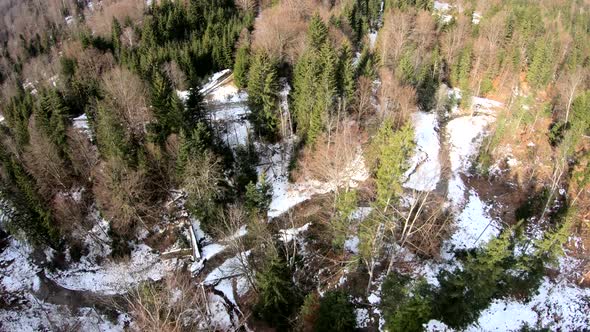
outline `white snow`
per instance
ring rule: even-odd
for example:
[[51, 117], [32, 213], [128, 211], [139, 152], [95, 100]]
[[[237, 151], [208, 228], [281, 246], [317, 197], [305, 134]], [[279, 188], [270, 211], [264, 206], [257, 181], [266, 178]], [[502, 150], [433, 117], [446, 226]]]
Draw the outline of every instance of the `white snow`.
[[362, 308], [358, 309], [355, 309], [356, 323], [356, 327], [359, 328], [366, 328], [369, 322], [369, 313], [368, 309]]
[[240, 275], [243, 273], [243, 267], [242, 262], [246, 262], [249, 255], [251, 251], [246, 251], [228, 259], [225, 261], [218, 267], [208, 274], [203, 282], [205, 284], [214, 284], [218, 281]]
[[348, 251], [354, 254], [357, 254], [359, 251], [358, 246], [359, 248], [360, 241], [358, 237], [359, 236], [354, 236], [347, 239], [344, 244], [344, 248]]
[[250, 110], [245, 106], [238, 104], [230, 105], [212, 113], [212, 119], [222, 130], [221, 138], [231, 147], [235, 147], [239, 145], [244, 145], [248, 142], [248, 138], [251, 126], [247, 118]]
[[70, 269], [63, 271], [50, 272], [46, 270], [47, 276], [61, 286], [73, 290], [86, 290], [104, 294], [120, 294], [125, 292], [132, 286], [142, 281], [151, 280], [157, 281], [163, 278], [167, 272], [176, 269], [176, 259], [165, 260], [161, 260], [158, 254], [152, 252], [151, 248], [141, 243], [134, 248], [128, 261], [115, 262], [108, 260], [104, 265], [97, 265], [84, 260], [72, 265]]
[[[237, 302], [234, 296], [234, 292], [240, 296], [244, 295], [249, 289], [249, 284], [244, 276], [243, 264], [247, 264], [247, 258], [251, 251], [246, 251], [226, 260], [222, 264], [207, 275], [203, 282], [206, 285], [214, 285], [215, 289], [223, 293], [227, 300], [237, 307]], [[232, 317], [228, 311], [226, 301], [221, 297], [213, 293], [209, 293], [209, 308], [211, 311], [211, 325], [216, 326], [224, 330], [229, 330], [232, 325]]]
[[29, 257], [32, 252], [32, 248], [28, 245], [21, 242], [11, 237], [8, 241], [8, 245], [0, 255], [0, 265], [3, 269], [0, 269], [0, 283], [3, 290], [10, 294], [15, 293], [23, 292], [27, 290], [38, 288], [39, 282], [37, 274], [41, 269], [30, 262]]
[[225, 84], [218, 87], [210, 92], [209, 96], [212, 102], [225, 103], [230, 103], [245, 102], [248, 97], [247, 93], [243, 92], [239, 92], [238, 88], [231, 84]]
[[213, 243], [203, 247], [201, 253], [202, 260], [210, 259], [213, 257], [226, 249], [226, 246], [217, 243]]
[[480, 13], [476, 12], [474, 12], [472, 16], [472, 24], [476, 25], [480, 23], [482, 17]]
[[296, 238], [300, 233], [305, 232], [308, 230], [311, 223], [306, 223], [306, 224], [300, 227], [296, 228], [283, 229], [279, 230], [279, 240], [283, 242], [289, 242]]
[[501, 300], [494, 300], [489, 308], [484, 311], [479, 318], [477, 324], [474, 324], [467, 328], [467, 331], [516, 331], [526, 323], [530, 326], [535, 326], [537, 319], [537, 313], [530, 308], [517, 302], [505, 302]]
[[[74, 326], [83, 331], [123, 331], [126, 318], [121, 316], [117, 323], [111, 323], [105, 316], [99, 315], [93, 308], [79, 308], [74, 313], [67, 306], [57, 305], [45, 302], [34, 295], [40, 289], [41, 281], [37, 274], [42, 270], [31, 261], [32, 247], [11, 237], [6, 240], [7, 244], [0, 254], [0, 287], [3, 291], [3, 300], [15, 300], [16, 306], [7, 306], [0, 309], [0, 329], [4, 331], [42, 331], [58, 329]], [[45, 250], [46, 256], [53, 254], [51, 250]]]
[[72, 122], [73, 127], [88, 135], [90, 135], [90, 131], [89, 127], [88, 120], [86, 113], [83, 114], [73, 119]]
[[207, 94], [224, 80], [222, 79], [227, 76], [231, 71], [230, 69], [226, 69], [224, 70], [223, 70], [213, 74], [208, 80], [206, 84], [205, 84], [201, 87], [200, 92], [205, 95]]
[[[456, 219], [456, 230], [449, 241], [445, 243], [445, 250], [470, 249], [475, 248], [495, 237], [500, 233], [499, 225], [494, 220], [490, 218], [488, 213], [491, 207], [482, 202], [475, 191], [470, 190], [468, 202]], [[448, 252], [443, 254], [448, 254]]]
[[495, 300], [487, 310], [483, 311], [476, 324], [472, 325], [466, 330], [471, 331], [517, 331], [525, 323], [532, 327], [550, 328], [551, 330], [572, 331], [585, 330], [590, 324], [590, 318], [588, 314], [590, 310], [590, 289], [584, 289], [564, 283], [555, 283], [545, 278], [536, 295], [527, 304], [512, 299]]
[[377, 304], [381, 302], [381, 298], [376, 293], [371, 293], [367, 299], [369, 302], [370, 303], [374, 305]]
[[434, 1], [434, 7], [433, 5], [434, 10], [441, 11], [448, 11], [451, 9], [451, 5], [448, 3], [438, 1]]
[[288, 177], [289, 164], [293, 140], [289, 140], [266, 148], [273, 153], [269, 156], [265, 156], [268, 161], [269, 166], [258, 168], [258, 175], [265, 174], [267, 182], [272, 184], [273, 188], [273, 196], [269, 207], [268, 216], [270, 218], [278, 217], [296, 205], [309, 199], [314, 195], [327, 193], [345, 185], [352, 187], [356, 187], [360, 183], [368, 179], [369, 175], [368, 171], [365, 166], [364, 158], [360, 149], [358, 154], [348, 167], [342, 172], [342, 176], [336, 181], [332, 182], [323, 182], [311, 179], [307, 179], [298, 183], [290, 183]]
[[438, 134], [438, 125], [437, 114], [433, 112], [429, 113], [419, 111], [412, 115], [415, 137], [416, 151], [410, 160], [411, 166], [405, 174], [408, 178], [403, 185], [404, 187], [423, 191], [430, 191], [435, 189], [441, 175], [441, 166], [439, 160], [440, 144]]
[[186, 102], [188, 99], [190, 91], [189, 90], [185, 90], [181, 91], [182, 90], [176, 90], [176, 92], [179, 98], [184, 102]]
[[424, 330], [430, 332], [440, 332], [453, 331], [447, 327], [444, 323], [437, 320], [431, 320], [426, 324], [424, 324]]
[[368, 34], [369, 40], [369, 44], [371, 49], [374, 49], [376, 44], [377, 36], [377, 32], [372, 32]]
[[461, 178], [460, 173], [467, 174], [472, 164], [472, 160], [478, 152], [486, 128], [495, 118], [491, 116], [484, 115], [482, 116], [464, 116], [453, 119], [447, 124], [446, 129], [448, 137], [451, 168], [452, 175], [449, 182], [448, 197], [452, 204], [457, 207], [464, 203], [464, 190], [465, 186]]
[[373, 207], [357, 207], [351, 214], [349, 217], [350, 220], [356, 220], [361, 221], [368, 217], [373, 210]]

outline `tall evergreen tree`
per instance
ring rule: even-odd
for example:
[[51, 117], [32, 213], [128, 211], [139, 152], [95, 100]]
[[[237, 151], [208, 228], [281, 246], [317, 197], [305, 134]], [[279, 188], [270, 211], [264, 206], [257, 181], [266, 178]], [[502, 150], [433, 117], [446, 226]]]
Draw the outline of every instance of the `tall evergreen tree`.
[[351, 47], [349, 43], [344, 43], [341, 49], [340, 54], [339, 85], [339, 90], [342, 97], [346, 105], [348, 105], [352, 99], [354, 95], [355, 89], [355, 68], [353, 60], [353, 55]]
[[111, 39], [111, 43], [113, 47], [113, 52], [115, 56], [115, 57], [119, 57], [121, 53], [121, 40], [120, 40], [122, 33], [122, 29], [120, 24], [118, 20], [114, 17], [113, 16], [112, 26]]
[[410, 123], [395, 132], [393, 122], [389, 117], [382, 124], [372, 144], [378, 158], [378, 162], [376, 171], [377, 193], [376, 203], [378, 208], [383, 211], [387, 211], [389, 206], [393, 201], [397, 197], [402, 193], [402, 181], [404, 174], [408, 167], [407, 161], [414, 148], [413, 137], [413, 129]]
[[319, 50], [324, 44], [327, 40], [328, 36], [328, 29], [327, 27], [317, 12], [311, 19], [309, 24], [307, 36], [308, 36], [308, 41], [309, 45], [312, 49]]
[[234, 82], [238, 88], [244, 88], [247, 86], [248, 80], [249, 56], [250, 57], [249, 53], [249, 49], [247, 46], [243, 46], [237, 49], [235, 62], [234, 67]]

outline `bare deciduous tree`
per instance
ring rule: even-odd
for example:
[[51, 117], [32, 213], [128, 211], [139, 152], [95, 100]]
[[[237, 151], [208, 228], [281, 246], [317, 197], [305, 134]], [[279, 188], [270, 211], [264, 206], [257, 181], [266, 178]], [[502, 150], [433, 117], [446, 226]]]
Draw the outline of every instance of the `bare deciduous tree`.
[[96, 146], [92, 144], [86, 134], [77, 129], [70, 127], [67, 132], [68, 146], [69, 150], [68, 154], [75, 172], [80, 175], [84, 181], [90, 181], [92, 169], [96, 166], [99, 160]]
[[564, 104], [566, 112], [564, 121], [567, 122], [569, 121], [569, 116], [572, 104], [578, 90], [586, 80], [588, 76], [588, 70], [584, 68], [579, 67], [573, 70], [567, 71], [566, 70], [557, 82], [557, 87], [559, 91]]
[[30, 144], [25, 148], [24, 159], [26, 168], [35, 178], [39, 187], [40, 191], [46, 198], [50, 198], [56, 191], [69, 188], [70, 178], [63, 160], [57, 147], [38, 127], [34, 116], [32, 116], [29, 122], [29, 128]]
[[262, 50], [267, 54], [277, 59], [282, 59], [294, 63], [303, 50], [305, 45], [305, 38], [307, 27], [303, 17], [297, 12], [301, 9], [296, 6], [290, 6], [290, 3], [281, 3], [274, 6], [263, 10], [255, 24], [255, 29], [252, 37], [253, 41], [252, 45], [254, 50]]
[[356, 125], [350, 122], [343, 122], [336, 131], [336, 132], [330, 135], [325, 134], [320, 137], [313, 148], [309, 147], [303, 152], [303, 156], [301, 160], [301, 173], [305, 178], [317, 180], [333, 185], [336, 191], [338, 186], [348, 188], [360, 169], [364, 168], [361, 150], [362, 135]]
[[126, 122], [128, 128], [138, 135], [145, 133], [145, 126], [153, 119], [153, 115], [147, 105], [147, 89], [142, 81], [138, 76], [123, 68], [117, 67], [104, 75], [103, 80], [103, 86], [105, 91], [109, 97], [107, 100]]
[[352, 109], [357, 115], [357, 122], [360, 123], [362, 118], [366, 115], [371, 113], [374, 111], [373, 102], [373, 83], [370, 77], [362, 76], [358, 78], [357, 88], [354, 95], [354, 99]]
[[120, 232], [125, 233], [130, 231], [135, 222], [139, 222], [143, 227], [147, 228], [149, 223], [157, 220], [158, 208], [152, 199], [156, 193], [155, 184], [151, 183], [151, 179], [141, 170], [134, 170], [127, 167], [120, 161], [113, 159], [98, 165], [95, 169], [95, 179], [93, 189], [97, 202], [101, 210], [108, 219], [112, 220], [112, 227]]
[[210, 313], [208, 307], [208, 299], [204, 289], [200, 289], [193, 283], [188, 275], [183, 273], [174, 273], [167, 276], [161, 285], [152, 282], [144, 283], [131, 290], [125, 298], [129, 313], [133, 317], [133, 321], [137, 331], [154, 332], [178, 332], [190, 330], [205, 331], [214, 331], [215, 329], [210, 322]]
[[395, 11], [388, 11], [384, 18], [384, 24], [379, 34], [378, 49], [380, 53], [379, 55], [383, 65], [392, 69], [396, 67], [404, 49], [409, 41], [409, 36], [412, 29], [412, 16], [409, 12]]

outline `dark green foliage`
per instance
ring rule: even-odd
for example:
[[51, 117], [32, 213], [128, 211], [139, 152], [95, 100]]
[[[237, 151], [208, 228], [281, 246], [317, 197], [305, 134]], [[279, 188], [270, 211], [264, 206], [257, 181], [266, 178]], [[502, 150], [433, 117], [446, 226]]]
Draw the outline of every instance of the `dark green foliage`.
[[386, 0], [386, 8], [394, 8], [404, 10], [411, 8], [409, 7], [414, 7], [418, 9], [427, 10], [433, 10], [434, 0]]
[[554, 51], [550, 42], [543, 39], [538, 39], [534, 46], [534, 51], [531, 52], [532, 56], [530, 60], [527, 75], [527, 79], [531, 86], [538, 89], [542, 88], [548, 83], [552, 76], [553, 72], [554, 54], [553, 56]]
[[463, 48], [457, 61], [454, 65], [451, 72], [451, 82], [454, 86], [463, 87], [461, 88], [468, 86], [468, 83], [471, 69], [472, 55], [472, 50], [471, 46], [466, 46], [468, 47]]
[[328, 35], [328, 29], [327, 27], [317, 12], [311, 19], [309, 25], [307, 36], [309, 45], [313, 49], [318, 50], [326, 43]]
[[151, 7], [150, 15], [145, 18], [141, 30], [141, 42], [138, 50], [139, 66], [143, 74], [149, 74], [153, 67], [171, 59], [176, 61], [186, 74], [189, 82], [196, 82], [204, 75], [214, 70], [233, 67], [234, 63], [233, 57], [235, 41], [243, 29], [251, 26], [253, 19], [252, 13], [245, 13], [238, 11], [233, 1], [223, 0], [206, 1], [198, 0], [193, 0], [185, 2], [175, 2], [167, 0]]
[[485, 248], [474, 255], [468, 255], [462, 270], [448, 271], [443, 271], [437, 276], [441, 288], [435, 298], [435, 311], [437, 316], [450, 327], [458, 329], [465, 328], [479, 317], [480, 312], [486, 308], [499, 290], [499, 284], [507, 271], [504, 264], [511, 255], [511, 231], [505, 231], [499, 238], [491, 240]]
[[564, 131], [570, 127], [569, 125], [562, 121], [558, 121], [553, 123], [552, 123], [549, 129], [548, 134], [549, 143], [554, 147], [558, 146], [562, 141], [564, 137]]
[[573, 128], [579, 128], [578, 130], [582, 133], [588, 135], [590, 132], [590, 90], [587, 90], [576, 97], [573, 102], [571, 112], [571, 124]]
[[246, 187], [245, 198], [244, 196], [245, 201], [244, 205], [249, 213], [258, 214], [260, 213], [265, 214], [271, 202], [272, 198], [272, 185], [266, 181], [264, 173], [257, 184], [250, 182]]
[[353, 63], [353, 53], [351, 47], [348, 43], [344, 43], [341, 48], [340, 53], [339, 61], [338, 78], [338, 87], [339, 93], [343, 98], [346, 103], [349, 104], [354, 96], [356, 84], [355, 77], [356, 79], [356, 71], [355, 67]]
[[238, 88], [243, 88], [247, 87], [248, 82], [249, 60], [250, 55], [249, 52], [249, 48], [246, 46], [242, 46], [237, 50], [233, 73], [234, 75], [234, 82]]
[[[169, 78], [156, 70], [154, 71], [151, 88], [151, 103], [152, 109], [157, 120], [157, 123], [151, 126], [151, 136], [153, 141], [161, 144], [165, 141], [169, 134], [174, 133], [178, 133], [184, 124], [184, 118], [185, 108], [175, 91]], [[192, 89], [191, 94], [197, 93]], [[191, 98], [199, 98], [194, 96]], [[191, 104], [195, 103], [193, 100]], [[189, 115], [187, 118], [190, 119]], [[196, 111], [191, 109], [191, 111]]]
[[112, 27], [111, 38], [111, 43], [113, 48], [113, 52], [117, 59], [120, 55], [121, 49], [121, 41], [120, 39], [122, 34], [122, 30], [121, 26], [119, 22], [116, 18], [113, 17]]
[[[329, 41], [321, 33], [323, 24], [319, 17], [315, 17], [310, 24], [308, 35], [310, 44], [295, 66], [293, 82], [293, 111], [297, 125], [297, 130], [308, 143], [312, 144], [323, 131], [327, 120], [336, 113], [337, 98], [345, 99], [351, 88], [350, 80], [353, 76], [351, 65], [350, 50], [345, 45], [340, 57]], [[317, 44], [323, 40], [323, 44]]]
[[337, 290], [326, 292], [320, 301], [320, 306], [318, 312], [316, 323], [314, 327], [314, 332], [342, 332], [353, 331], [356, 323], [353, 304], [350, 302], [348, 294], [343, 291]]
[[117, 119], [113, 111], [102, 105], [98, 105], [96, 117], [96, 137], [99, 150], [105, 159], [114, 158], [127, 161], [129, 163], [133, 163], [135, 159], [131, 152], [132, 152], [132, 143], [123, 126], [121, 119]]
[[277, 68], [276, 62], [271, 59], [264, 53], [259, 53], [255, 55], [250, 68], [248, 86], [248, 101], [251, 111], [251, 119], [256, 132], [264, 138], [270, 141], [275, 141], [278, 137], [278, 116], [277, 114], [280, 110], [278, 106], [278, 94], [279, 86]]
[[265, 268], [257, 274], [256, 282], [259, 293], [258, 301], [253, 310], [257, 316], [270, 324], [270, 325], [279, 329], [285, 329], [288, 325], [289, 317], [298, 306], [300, 302], [300, 298], [296, 291], [291, 278], [291, 271], [285, 262], [277, 257], [273, 257], [266, 264]]
[[545, 207], [545, 204], [548, 198], [549, 194], [548, 190], [541, 190], [540, 192], [533, 194], [520, 206], [515, 210], [515, 220], [527, 220], [534, 216], [538, 216], [542, 211]]
[[244, 193], [245, 190], [248, 183], [255, 182], [257, 179], [257, 175], [255, 167], [258, 162], [258, 155], [256, 152], [254, 144], [250, 140], [246, 146], [241, 145], [236, 148], [235, 155], [235, 179], [236, 189], [238, 193]]
[[397, 273], [393, 273], [388, 275], [382, 286], [382, 295], [381, 308], [386, 321], [385, 327], [390, 331], [423, 331], [423, 325], [431, 319], [431, 311], [433, 291], [426, 281], [422, 279], [412, 283], [410, 278]]

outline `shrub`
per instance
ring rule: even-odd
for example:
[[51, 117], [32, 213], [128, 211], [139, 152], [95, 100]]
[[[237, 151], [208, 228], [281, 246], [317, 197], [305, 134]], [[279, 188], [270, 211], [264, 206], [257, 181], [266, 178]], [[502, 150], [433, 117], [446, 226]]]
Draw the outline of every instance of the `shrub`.
[[356, 321], [355, 317], [353, 304], [349, 301], [347, 293], [338, 290], [327, 292], [321, 300], [316, 323], [314, 331], [319, 332], [329, 332], [350, 331], [354, 330]]

